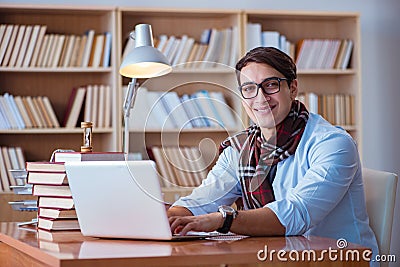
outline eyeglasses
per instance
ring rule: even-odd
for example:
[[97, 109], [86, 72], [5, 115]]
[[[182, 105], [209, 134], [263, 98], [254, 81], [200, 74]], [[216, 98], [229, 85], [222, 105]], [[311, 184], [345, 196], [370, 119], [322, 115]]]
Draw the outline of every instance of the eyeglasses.
[[285, 80], [289, 80], [286, 78], [270, 77], [265, 79], [260, 83], [258, 84], [254, 82], [247, 82], [238, 87], [240, 88], [239, 89], [243, 97], [243, 98], [248, 99], [255, 98], [258, 94], [259, 88], [261, 88], [265, 94], [270, 95], [277, 93], [280, 91], [280, 82]]

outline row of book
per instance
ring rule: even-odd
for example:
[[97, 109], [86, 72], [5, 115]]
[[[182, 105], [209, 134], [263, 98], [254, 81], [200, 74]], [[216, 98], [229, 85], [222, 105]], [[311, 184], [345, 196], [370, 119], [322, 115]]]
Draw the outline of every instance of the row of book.
[[[185, 34], [180, 36], [161, 34], [155, 38], [155, 47], [159, 50], [166, 56], [173, 66], [180, 68], [205, 68], [223, 66], [229, 66], [234, 67], [239, 55], [238, 45], [239, 41], [238, 36], [238, 31], [237, 27], [228, 27], [230, 28], [219, 29], [213, 28], [205, 29], [198, 40]], [[123, 59], [134, 46], [134, 40], [129, 37], [123, 51]]]
[[248, 23], [246, 26], [246, 47], [248, 51], [256, 47], [262, 46], [267, 47], [274, 47], [279, 49], [295, 59], [298, 69], [345, 69], [349, 66], [353, 45], [353, 41], [349, 39], [301, 39], [295, 44], [289, 41], [286, 36], [277, 31], [265, 30], [263, 32], [261, 23]]
[[286, 36], [277, 31], [272, 31], [262, 30], [262, 25], [259, 23], [247, 23], [246, 28], [246, 47], [247, 51], [260, 46], [267, 47], [274, 47], [281, 50], [290, 56], [294, 59], [295, 57], [295, 44], [289, 41]]
[[71, 152], [56, 152], [54, 158], [55, 162], [26, 162], [27, 179], [27, 183], [32, 185], [32, 194], [38, 197], [37, 205], [38, 209], [38, 228], [51, 231], [60, 230], [80, 230], [79, 223], [76, 213], [74, 203], [68, 181], [68, 178], [65, 170], [64, 163], [68, 161], [106, 160], [124, 160], [124, 154], [121, 152], [93, 152], [89, 153]]
[[299, 69], [344, 69], [348, 68], [350, 61], [351, 55], [353, 48], [353, 41], [349, 39], [345, 39], [341, 40], [337, 39], [304, 39], [300, 40], [297, 46], [297, 53], [296, 64]]
[[355, 125], [355, 111], [354, 96], [349, 94], [317, 94], [313, 92], [309, 92], [305, 93], [299, 93], [297, 98], [306, 105], [309, 111], [315, 113], [319, 114], [331, 123], [335, 125], [350, 126]]
[[14, 129], [37, 128], [57, 128], [60, 126], [52, 105], [48, 97], [46, 96], [14, 96], [6, 92], [4, 95], [0, 95], [0, 129]]
[[88, 85], [72, 89], [67, 106], [64, 118], [62, 125], [67, 128], [71, 128], [76, 127], [79, 121], [89, 121], [93, 122], [94, 126], [98, 128], [107, 127], [111, 127], [111, 117], [112, 109], [111, 105], [112, 97], [110, 85], [98, 84]]
[[233, 109], [228, 105], [223, 93], [218, 91], [199, 90], [191, 94], [185, 94], [179, 95], [174, 91], [165, 92], [148, 90], [144, 87], [138, 88], [135, 104], [133, 108], [129, 123], [130, 130], [157, 129], [174, 129], [207, 128], [221, 128], [236, 129], [241, 114], [234, 114]]
[[184, 146], [178, 147], [163, 147], [153, 146], [148, 149], [149, 158], [155, 161], [160, 175], [160, 183], [162, 187], [169, 188], [178, 186], [191, 187], [199, 186], [201, 184], [202, 180], [206, 178], [208, 171], [208, 167], [199, 150], [197, 147], [188, 147]]
[[0, 192], [11, 192], [13, 187], [23, 185], [23, 181], [19, 179], [14, 179], [13, 170], [21, 170], [25, 168], [25, 158], [21, 147], [8, 147], [2, 146], [4, 147], [0, 147]]
[[92, 29], [88, 29], [83, 35], [54, 33], [46, 33], [47, 29], [47, 25], [0, 24], [0, 65], [4, 67], [65, 67], [106, 67], [110, 66], [111, 45], [111, 32], [97, 33]]

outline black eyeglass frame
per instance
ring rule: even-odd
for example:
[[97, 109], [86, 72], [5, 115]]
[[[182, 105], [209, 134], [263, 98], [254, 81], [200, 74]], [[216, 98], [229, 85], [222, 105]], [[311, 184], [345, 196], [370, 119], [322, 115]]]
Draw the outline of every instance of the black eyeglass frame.
[[[290, 80], [286, 78], [272, 77], [267, 77], [269, 78], [265, 78], [261, 83], [249, 82], [243, 85], [240, 85], [238, 88], [241, 94], [244, 99], [250, 99], [254, 98], [258, 96], [259, 88], [261, 88], [263, 92], [264, 93], [268, 95], [272, 95], [277, 93], [281, 91], [280, 90], [281, 81], [287, 81], [288, 86], [290, 87], [291, 80], [290, 82]], [[242, 87], [245, 86], [250, 85], [248, 84], [253, 84], [257, 86], [257, 88], [255, 96], [251, 97], [245, 97], [243, 94]], [[278, 81], [278, 90], [272, 93], [268, 93], [262, 85], [264, 83], [271, 80], [275, 80]]]

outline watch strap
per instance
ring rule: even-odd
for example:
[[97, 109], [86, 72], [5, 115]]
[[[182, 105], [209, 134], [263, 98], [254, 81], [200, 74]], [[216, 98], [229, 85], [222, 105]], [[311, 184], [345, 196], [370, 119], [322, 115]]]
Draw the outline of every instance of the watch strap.
[[224, 217], [224, 222], [222, 226], [223, 227], [221, 227], [216, 230], [220, 233], [228, 233], [230, 229], [233, 222], [234, 217], [233, 214], [227, 214], [225, 218]]

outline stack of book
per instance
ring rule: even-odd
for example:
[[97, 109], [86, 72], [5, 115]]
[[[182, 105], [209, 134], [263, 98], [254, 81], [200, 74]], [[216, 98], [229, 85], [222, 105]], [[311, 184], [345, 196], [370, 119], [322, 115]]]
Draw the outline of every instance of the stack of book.
[[68, 179], [65, 170], [64, 163], [54, 162], [26, 162], [26, 168], [28, 175], [27, 182], [33, 186], [32, 194], [38, 197], [38, 228], [48, 230], [80, 230], [79, 224], [74, 207], [72, 196], [68, 183]]
[[112, 160], [124, 160], [124, 154], [121, 152], [91, 152], [87, 153], [75, 152], [56, 152], [54, 158], [56, 162], [26, 162], [26, 169], [28, 173], [27, 182], [33, 186], [32, 190], [32, 194], [38, 197], [38, 228], [46, 230], [80, 230], [80, 228], [71, 191], [69, 185], [64, 163], [69, 161]]

